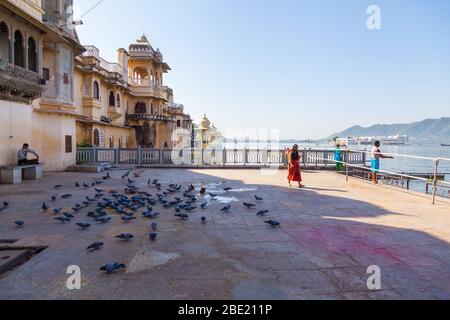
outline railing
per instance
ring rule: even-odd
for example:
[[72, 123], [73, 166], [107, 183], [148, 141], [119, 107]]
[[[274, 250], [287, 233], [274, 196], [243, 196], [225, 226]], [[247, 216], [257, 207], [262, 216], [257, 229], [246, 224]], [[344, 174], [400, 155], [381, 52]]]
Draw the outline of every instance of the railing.
[[[115, 164], [156, 165], [171, 165], [175, 166], [180, 165], [206, 166], [210, 165], [219, 166], [286, 166], [288, 161], [284, 150], [256, 149], [197, 149], [193, 148], [177, 149], [149, 149], [145, 148], [127, 149], [113, 149], [95, 148], [77, 148], [77, 164], [84, 164], [106, 163]], [[334, 152], [325, 150], [300, 150], [300, 162], [305, 167], [330, 167], [334, 166]], [[365, 153], [361, 152], [348, 152], [344, 157], [348, 163], [364, 166], [366, 161]]]
[[111, 73], [117, 73], [123, 76], [123, 68], [117, 63], [111, 63], [100, 57], [100, 52], [98, 48], [94, 46], [90, 45], [85, 45], [86, 50], [82, 55], [82, 56], [87, 57], [93, 57], [99, 60], [100, 62], [100, 67], [107, 71]]
[[143, 120], [162, 121], [174, 121], [176, 117], [170, 116], [153, 115], [147, 114], [127, 114], [126, 117], [129, 120]]
[[[365, 150], [343, 150], [344, 158], [342, 161], [327, 159], [329, 161], [343, 164], [346, 168], [346, 178], [348, 182], [350, 173], [350, 169], [358, 169], [363, 170], [371, 175], [375, 174], [374, 177], [381, 177], [386, 176], [396, 177], [410, 181], [416, 180], [417, 181], [421, 181], [427, 183], [427, 195], [429, 191], [429, 185], [432, 185], [432, 200], [433, 206], [436, 202], [436, 197], [441, 189], [445, 190], [450, 190], [450, 181], [439, 181], [439, 165], [443, 162], [450, 162], [450, 158], [444, 158], [440, 157], [436, 158], [420, 156], [388, 153], [374, 153], [381, 157], [404, 158], [424, 160], [432, 162], [434, 167], [434, 171], [431, 179], [426, 178], [418, 175], [401, 173], [384, 170], [377, 170], [375, 171], [365, 166], [350, 162], [349, 160], [353, 157], [348, 155], [361, 153], [365, 155], [364, 159], [373, 153]], [[324, 158], [318, 159], [323, 160]]]

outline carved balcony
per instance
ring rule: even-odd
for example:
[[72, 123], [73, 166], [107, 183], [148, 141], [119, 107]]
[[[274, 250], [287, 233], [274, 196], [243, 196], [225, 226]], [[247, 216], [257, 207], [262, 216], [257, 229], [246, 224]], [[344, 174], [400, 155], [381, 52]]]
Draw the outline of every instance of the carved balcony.
[[11, 64], [0, 58], [0, 99], [10, 101], [31, 104], [36, 99], [40, 98], [45, 90], [45, 83], [41, 78], [40, 74], [34, 72]]

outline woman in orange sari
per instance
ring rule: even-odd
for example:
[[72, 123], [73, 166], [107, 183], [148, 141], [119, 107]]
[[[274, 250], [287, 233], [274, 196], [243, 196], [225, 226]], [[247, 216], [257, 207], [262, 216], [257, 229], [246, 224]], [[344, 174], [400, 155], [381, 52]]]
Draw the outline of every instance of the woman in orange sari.
[[299, 164], [300, 158], [299, 149], [298, 145], [295, 144], [292, 149], [288, 149], [286, 153], [288, 158], [289, 163], [288, 166], [288, 180], [290, 187], [291, 185], [292, 187], [291, 182], [292, 181], [298, 182], [299, 188], [305, 187], [301, 184], [302, 181], [300, 163]]

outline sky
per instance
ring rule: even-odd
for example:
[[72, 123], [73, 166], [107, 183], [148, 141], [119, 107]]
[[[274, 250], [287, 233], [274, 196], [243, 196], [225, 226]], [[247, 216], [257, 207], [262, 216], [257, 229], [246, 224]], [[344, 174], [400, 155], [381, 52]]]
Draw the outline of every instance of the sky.
[[[155, 50], [159, 48], [172, 69], [165, 77], [165, 84], [173, 88], [176, 102], [184, 105], [186, 111], [198, 122], [204, 114], [223, 132], [242, 129], [279, 130], [281, 138], [305, 139], [326, 137], [354, 125], [367, 126], [378, 123], [404, 123], [450, 115], [450, 1], [446, 0], [173, 0], [105, 0], [83, 18], [84, 25], [76, 28], [82, 44], [98, 46], [102, 57], [111, 62], [117, 61], [117, 48], [126, 48], [145, 32]], [[371, 5], [378, 5], [381, 15], [381, 30], [369, 30], [367, 8]], [[74, 0], [76, 18], [96, 4], [98, 0]]]

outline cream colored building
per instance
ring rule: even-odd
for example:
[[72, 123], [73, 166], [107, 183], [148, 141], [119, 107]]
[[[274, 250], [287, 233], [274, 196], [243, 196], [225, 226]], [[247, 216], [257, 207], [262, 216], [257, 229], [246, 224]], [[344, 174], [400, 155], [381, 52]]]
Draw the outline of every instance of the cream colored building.
[[41, 154], [46, 170], [62, 170], [75, 163], [75, 120], [77, 116], [74, 98], [74, 58], [85, 50], [80, 44], [75, 31], [66, 25], [68, 18], [64, 8], [73, 4], [71, 0], [52, 1], [48, 0], [0, 0], [0, 164], [12, 164], [17, 162], [17, 150], [26, 142]]
[[17, 163], [17, 152], [23, 143], [29, 143], [40, 155], [46, 171], [61, 171], [76, 163], [76, 145], [93, 145], [106, 148], [132, 148], [137, 146], [159, 148], [172, 148], [177, 137], [174, 133], [178, 127], [192, 131], [192, 122], [182, 106], [174, 103], [172, 89], [163, 85], [163, 77], [170, 69], [159, 50], [154, 50], [145, 36], [129, 46], [129, 50], [118, 49], [118, 62], [110, 63], [101, 58], [98, 49], [93, 46], [82, 46], [79, 41], [75, 29], [67, 25], [69, 18], [67, 10], [73, 4], [71, 0], [0, 0], [0, 165]]

